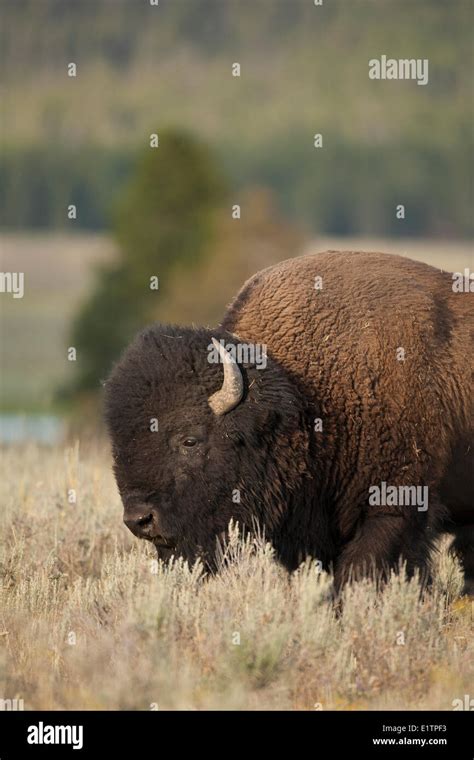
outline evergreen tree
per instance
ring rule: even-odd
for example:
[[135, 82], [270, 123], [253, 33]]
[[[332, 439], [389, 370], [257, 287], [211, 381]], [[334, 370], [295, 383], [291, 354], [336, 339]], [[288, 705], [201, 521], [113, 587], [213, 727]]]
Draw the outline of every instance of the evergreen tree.
[[118, 261], [98, 271], [94, 289], [83, 306], [73, 326], [71, 344], [76, 347], [78, 372], [75, 385], [76, 390], [94, 390], [107, 375], [112, 364], [137, 330], [149, 321], [158, 300], [166, 290], [173, 270], [178, 267], [188, 270], [203, 261], [213, 245], [218, 210], [224, 200], [225, 184], [217, 166], [206, 147], [182, 132], [168, 131], [159, 135], [159, 147], [147, 149], [139, 159], [136, 171], [117, 205], [114, 216], [119, 255]]

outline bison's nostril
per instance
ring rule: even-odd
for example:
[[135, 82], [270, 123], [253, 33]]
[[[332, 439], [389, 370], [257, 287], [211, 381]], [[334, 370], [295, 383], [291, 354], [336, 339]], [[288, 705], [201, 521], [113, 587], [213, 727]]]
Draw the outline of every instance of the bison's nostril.
[[150, 514], [144, 516], [136, 520], [137, 525], [141, 527], [144, 527], [150, 524], [153, 520], [153, 516], [150, 512]]
[[126, 510], [124, 514], [124, 522], [131, 532], [138, 537], [153, 538], [156, 532], [157, 522], [155, 515], [152, 511], [136, 510]]

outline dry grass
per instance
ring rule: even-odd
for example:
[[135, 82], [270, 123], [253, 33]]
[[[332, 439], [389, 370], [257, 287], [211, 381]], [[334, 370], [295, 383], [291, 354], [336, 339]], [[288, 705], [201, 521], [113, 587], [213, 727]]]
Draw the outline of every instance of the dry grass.
[[[100, 448], [41, 449], [35, 446], [4, 449], [2, 595], [0, 618], [0, 698], [24, 698], [25, 709], [170, 709], [452, 709], [452, 701], [473, 689], [472, 602], [459, 596], [462, 580], [459, 568], [445, 551], [439, 555], [437, 580], [430, 593], [421, 598], [417, 582], [394, 576], [383, 594], [377, 594], [371, 581], [347, 588], [342, 614], [338, 618], [329, 599], [331, 579], [308, 562], [290, 577], [275, 563], [270, 547], [260, 540], [242, 542], [234, 529], [220, 576], [206, 580], [198, 566], [191, 569], [179, 562], [159, 567], [147, 546], [130, 538], [120, 523], [120, 507], [107, 458]], [[68, 504], [67, 491], [74, 487], [78, 503]]]

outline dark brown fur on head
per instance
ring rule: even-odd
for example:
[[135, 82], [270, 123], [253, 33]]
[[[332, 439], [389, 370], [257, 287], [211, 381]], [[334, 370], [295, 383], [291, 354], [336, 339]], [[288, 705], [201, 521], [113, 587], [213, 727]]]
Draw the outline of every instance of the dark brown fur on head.
[[[292, 496], [299, 490], [307, 467], [307, 437], [303, 401], [297, 389], [282, 369], [269, 359], [265, 369], [257, 369], [255, 365], [239, 365], [244, 381], [244, 396], [236, 408], [219, 417], [212, 410], [207, 399], [222, 386], [223, 369], [221, 363], [208, 363], [209, 347], [213, 336], [234, 345], [238, 339], [226, 332], [155, 325], [141, 333], [123, 355], [106, 384], [106, 417], [113, 445], [114, 469], [126, 516], [144, 508], [156, 517], [149, 538], [156, 543], [159, 556], [167, 557], [171, 552], [182, 555], [191, 561], [200, 555], [213, 567], [216, 541], [226, 530], [232, 517], [244, 529], [259, 523], [269, 540], [281, 530]], [[187, 445], [191, 438], [195, 445]]]

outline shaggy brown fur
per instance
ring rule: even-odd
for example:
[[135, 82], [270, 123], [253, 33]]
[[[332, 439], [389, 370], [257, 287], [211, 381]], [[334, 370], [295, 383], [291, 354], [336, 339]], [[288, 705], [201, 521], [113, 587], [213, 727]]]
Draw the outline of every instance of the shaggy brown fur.
[[[433, 531], [443, 522], [447, 528], [474, 522], [474, 451], [472, 365], [474, 329], [474, 294], [452, 292], [452, 275], [398, 256], [376, 253], [331, 251], [289, 260], [258, 273], [246, 283], [227, 312], [222, 327], [242, 338], [267, 344], [272, 356], [285, 368], [323, 422], [323, 433], [316, 437], [317, 452], [314, 472], [319, 498], [328, 499], [341, 551], [336, 563], [337, 575], [342, 576], [373, 559], [378, 565], [400, 553], [418, 565], [423, 564]], [[372, 514], [366, 503], [369, 486], [383, 481], [395, 485], [429, 485], [431, 503], [425, 518], [414, 514], [390, 515], [390, 509]], [[315, 277], [322, 277], [322, 290], [315, 289]], [[398, 349], [404, 349], [404, 361], [397, 358]]]
[[[161, 557], [168, 547], [190, 559], [201, 553], [212, 567], [212, 547], [232, 516], [250, 528], [255, 518], [263, 526], [281, 561], [292, 570], [309, 554], [335, 570], [337, 587], [352, 574], [357, 576], [374, 568], [384, 572], [404, 558], [410, 571], [427, 568], [433, 540], [441, 530], [456, 530], [474, 522], [472, 511], [473, 473], [472, 343], [474, 328], [474, 295], [453, 292], [451, 275], [417, 262], [382, 253], [327, 252], [288, 260], [255, 275], [244, 285], [216, 331], [154, 326], [138, 336], [107, 382], [107, 417], [113, 441], [116, 475], [127, 515], [147, 510], [147, 526], [137, 534], [155, 541]], [[207, 363], [207, 348], [212, 337], [225, 338], [229, 344], [245, 341], [266, 344], [270, 361], [265, 371], [241, 364], [245, 393], [240, 404], [222, 418], [215, 418], [206, 400], [222, 384], [222, 367]], [[370, 506], [369, 489], [384, 482], [393, 486], [428, 486], [429, 509], [420, 512], [416, 506]], [[457, 544], [467, 567], [473, 548], [458, 537]], [[149, 433], [149, 416], [160, 417], [160, 437]], [[198, 444], [188, 451], [181, 442], [192, 433]], [[232, 497], [237, 488], [242, 497], [237, 504]]]

